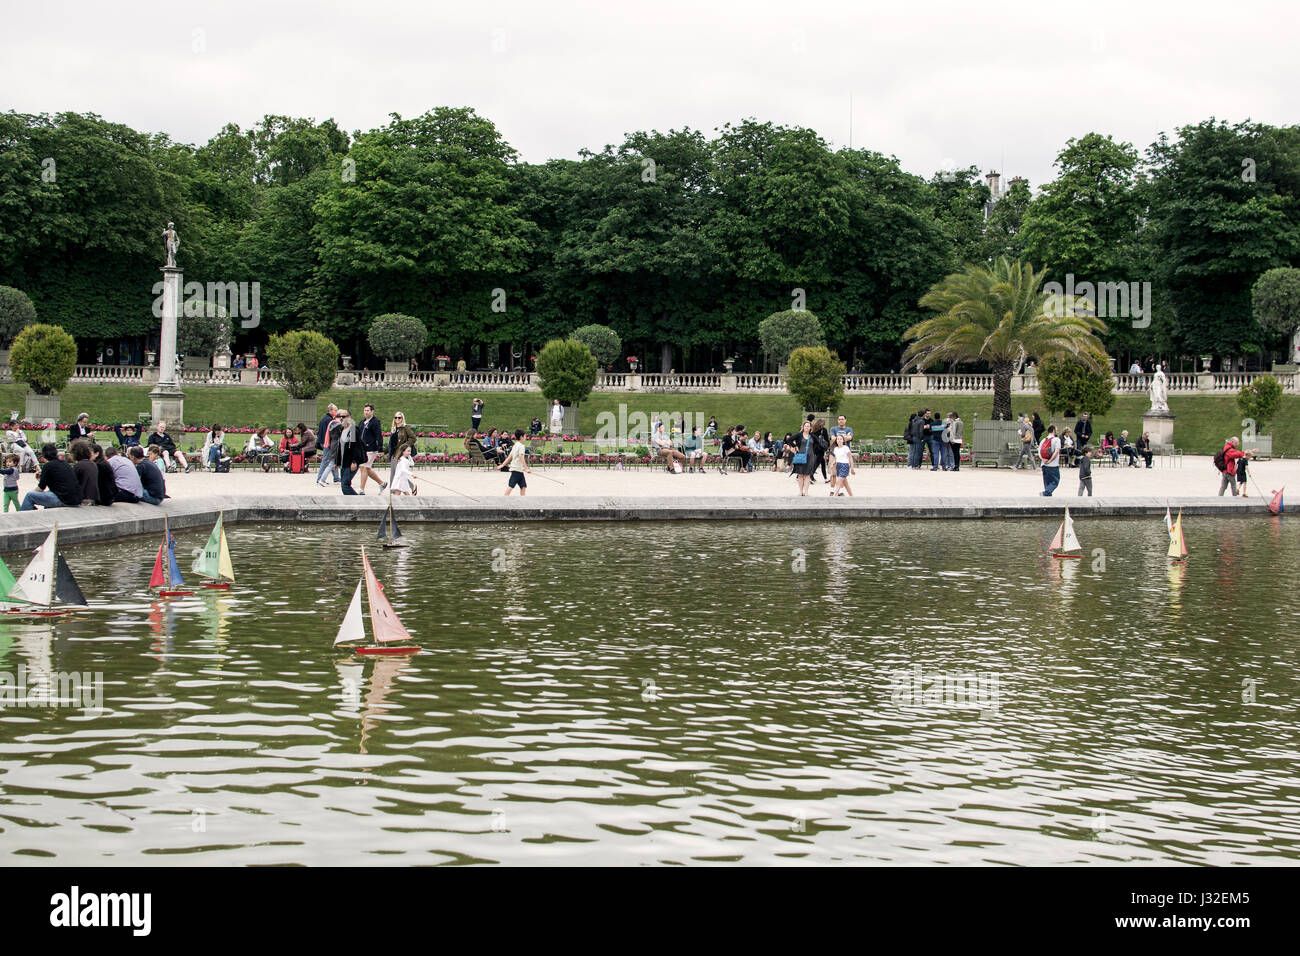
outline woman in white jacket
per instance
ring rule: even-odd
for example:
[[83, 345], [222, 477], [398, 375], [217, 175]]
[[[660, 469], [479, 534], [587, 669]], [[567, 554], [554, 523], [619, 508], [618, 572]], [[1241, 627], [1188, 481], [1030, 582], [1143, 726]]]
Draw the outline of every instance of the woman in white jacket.
[[398, 451], [398, 456], [394, 466], [391, 480], [389, 486], [392, 494], [411, 495], [415, 494], [415, 484], [413, 478], [413, 469], [412, 446], [408, 444], [402, 444]]

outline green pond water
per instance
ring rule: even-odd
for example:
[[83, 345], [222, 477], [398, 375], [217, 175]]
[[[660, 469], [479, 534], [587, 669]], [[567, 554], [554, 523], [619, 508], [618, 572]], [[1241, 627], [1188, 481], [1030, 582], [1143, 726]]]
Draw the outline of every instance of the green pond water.
[[[909, 864], [1292, 863], [1300, 859], [1300, 766], [1295, 695], [1300, 684], [1300, 523], [1287, 519], [1189, 519], [1189, 564], [1170, 569], [1159, 519], [1080, 520], [1083, 560], [1055, 561], [1044, 554], [1056, 524], [1049, 520], [408, 525], [405, 550], [367, 549], [387, 595], [423, 650], [412, 659], [362, 659], [330, 645], [361, 574], [358, 544], [373, 544], [373, 529], [353, 525], [231, 527], [237, 587], [160, 603], [146, 589], [157, 541], [139, 538], [64, 549], [93, 610], [52, 624], [0, 619], [0, 675], [22, 676], [33, 705], [0, 709], [0, 862], [8, 864], [683, 864], [707, 862]], [[102, 692], [98, 710], [59, 696], [79, 687]], [[177, 535], [183, 568], [207, 532]], [[4, 556], [16, 573], [26, 556]]]

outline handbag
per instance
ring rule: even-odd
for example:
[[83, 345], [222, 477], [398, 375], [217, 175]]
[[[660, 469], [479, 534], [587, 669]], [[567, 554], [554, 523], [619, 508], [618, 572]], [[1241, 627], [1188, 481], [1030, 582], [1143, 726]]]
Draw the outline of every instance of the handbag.
[[802, 465], [807, 463], [807, 450], [810, 439], [805, 441], [804, 449], [796, 453], [793, 457], [792, 464], [797, 465]]

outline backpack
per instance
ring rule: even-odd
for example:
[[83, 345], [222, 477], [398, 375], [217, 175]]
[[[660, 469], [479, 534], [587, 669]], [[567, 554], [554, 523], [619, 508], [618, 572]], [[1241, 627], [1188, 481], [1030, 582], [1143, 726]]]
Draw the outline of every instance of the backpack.
[[1052, 436], [1045, 436], [1039, 448], [1040, 458], [1047, 461], [1051, 456], [1051, 446]]
[[1223, 472], [1227, 470], [1226, 452], [1226, 448], [1221, 448], [1213, 457], [1213, 463], [1215, 467], [1219, 472]]

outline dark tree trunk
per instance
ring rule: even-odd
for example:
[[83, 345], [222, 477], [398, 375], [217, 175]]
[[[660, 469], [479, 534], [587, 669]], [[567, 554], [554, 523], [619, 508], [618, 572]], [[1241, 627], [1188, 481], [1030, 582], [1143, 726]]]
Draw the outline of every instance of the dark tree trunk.
[[1012, 421], [1011, 393], [1011, 380], [1015, 367], [1015, 363], [1010, 361], [993, 363], [994, 387], [994, 398], [992, 416], [992, 420]]

